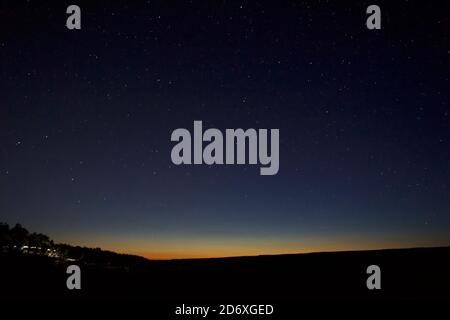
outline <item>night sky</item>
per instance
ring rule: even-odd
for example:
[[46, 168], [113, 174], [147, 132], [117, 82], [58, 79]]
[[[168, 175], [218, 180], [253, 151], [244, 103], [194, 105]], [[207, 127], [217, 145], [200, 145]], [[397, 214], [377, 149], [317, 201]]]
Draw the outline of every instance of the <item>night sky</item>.
[[[402, 247], [450, 245], [450, 6], [448, 1], [382, 1], [372, 2], [314, 1], [136, 1], [131, 4], [107, 1], [44, 2], [1, 1], [0, 14], [0, 221], [23, 224], [28, 230], [46, 233], [56, 241], [142, 255], [152, 258], [200, 257]], [[171, 160], [171, 132], [179, 127], [193, 131], [193, 120], [203, 120], [203, 128], [278, 128], [280, 132], [280, 171], [274, 176], [260, 176], [259, 165], [174, 165]], [[382, 30], [366, 29], [366, 7], [378, 3], [382, 13]], [[66, 29], [66, 7], [72, 3], [81, 6], [81, 30]]]

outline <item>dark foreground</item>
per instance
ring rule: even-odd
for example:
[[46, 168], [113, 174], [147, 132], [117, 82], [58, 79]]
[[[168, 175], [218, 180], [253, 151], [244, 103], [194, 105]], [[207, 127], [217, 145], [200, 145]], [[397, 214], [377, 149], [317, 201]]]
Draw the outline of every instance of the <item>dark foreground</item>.
[[[174, 308], [180, 304], [210, 304], [243, 303], [274, 304], [281, 303], [290, 304], [292, 313], [298, 303], [328, 301], [374, 303], [390, 301], [450, 300], [450, 248], [433, 248], [327, 253], [211, 259], [164, 261], [132, 260], [129, 265], [100, 264], [89, 264], [82, 262], [59, 262], [49, 257], [15, 254], [0, 254], [0, 300], [56, 302], [93, 303], [144, 303], [148, 306], [155, 305], [168, 314], [174, 313]], [[79, 264], [81, 268], [82, 290], [68, 290], [66, 286], [66, 269], [69, 264]], [[368, 290], [366, 286], [366, 268], [373, 263], [381, 267], [381, 290]]]

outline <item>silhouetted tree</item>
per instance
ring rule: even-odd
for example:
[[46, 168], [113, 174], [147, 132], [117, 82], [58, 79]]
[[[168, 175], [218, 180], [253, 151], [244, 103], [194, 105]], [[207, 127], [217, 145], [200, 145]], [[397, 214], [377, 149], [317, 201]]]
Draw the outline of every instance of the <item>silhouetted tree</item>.
[[[125, 255], [103, 250], [99, 248], [90, 248], [77, 246], [73, 246], [66, 244], [56, 244], [45, 234], [34, 232], [30, 234], [22, 225], [17, 224], [11, 229], [7, 223], [0, 223], [0, 252], [9, 252], [14, 251], [29, 254], [48, 254], [57, 252], [59, 257], [63, 259], [74, 259], [84, 263], [88, 263], [100, 265], [115, 266], [127, 266], [145, 261], [147, 259], [136, 256]], [[37, 248], [29, 248], [26, 250], [20, 250], [25, 245]]]
[[11, 240], [9, 225], [6, 223], [0, 223], [0, 245], [1, 247], [10, 245], [12, 238]]
[[10, 230], [10, 234], [15, 245], [21, 245], [28, 244], [28, 238], [29, 232], [19, 224], [17, 224]]

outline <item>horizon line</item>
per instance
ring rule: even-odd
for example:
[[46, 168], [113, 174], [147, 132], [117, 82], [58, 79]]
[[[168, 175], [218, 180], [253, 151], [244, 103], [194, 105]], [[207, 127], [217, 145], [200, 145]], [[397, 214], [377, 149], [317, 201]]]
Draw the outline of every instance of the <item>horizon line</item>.
[[300, 252], [288, 253], [275, 253], [248, 255], [239, 255], [202, 257], [193, 257], [171, 258], [162, 259], [160, 258], [149, 258], [144, 255], [135, 253], [115, 252], [119, 254], [137, 256], [143, 258], [149, 261], [172, 261], [195, 260], [209, 260], [218, 259], [251, 258], [264, 257], [287, 256], [299, 255], [320, 254], [345, 253], [384, 251], [407, 250], [434, 249], [439, 249], [450, 248], [450, 244], [446, 245], [434, 246], [430, 246], [402, 247], [385, 247], [373, 249], [340, 249], [332, 251], [333, 250], [315, 251]]

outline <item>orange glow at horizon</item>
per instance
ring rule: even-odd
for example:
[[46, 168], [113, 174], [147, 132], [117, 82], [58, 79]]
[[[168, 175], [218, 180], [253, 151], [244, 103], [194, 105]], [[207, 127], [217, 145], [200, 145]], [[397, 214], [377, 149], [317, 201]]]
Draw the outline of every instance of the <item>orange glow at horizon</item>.
[[115, 251], [120, 253], [137, 255], [152, 260], [162, 260], [185, 259], [219, 258], [234, 257], [249, 256], [272, 255], [293, 254], [297, 254], [321, 252], [355, 251], [365, 250], [388, 249], [396, 249], [413, 247], [415, 246], [406, 246], [399, 244], [400, 245], [382, 246], [354, 247], [337, 247], [335, 248], [331, 247], [290, 250], [284, 250], [281, 248], [277, 250], [263, 251], [265, 250], [234, 250], [231, 248], [228, 250], [223, 250], [209, 251], [203, 250], [181, 251], [154, 251], [150, 252], [130, 251]]
[[102, 249], [120, 253], [138, 255], [150, 259], [158, 260], [229, 257], [305, 253], [384, 249], [439, 246], [450, 245], [446, 235], [432, 237], [426, 234], [392, 235], [367, 235], [353, 234], [338, 235], [326, 237], [322, 236], [307, 236], [261, 237], [199, 237], [187, 236], [146, 238], [146, 236], [128, 235], [102, 235], [82, 237], [91, 240], [80, 242], [80, 238], [69, 237], [62, 241], [77, 245], [89, 247], [98, 247]]
[[273, 245], [264, 247], [248, 246], [243, 245], [239, 246], [227, 246], [223, 245], [217, 246], [203, 246], [189, 247], [184, 249], [167, 247], [159, 250], [155, 249], [151, 250], [125, 250], [121, 248], [113, 251], [130, 254], [138, 255], [148, 259], [159, 260], [184, 259], [233, 257], [244, 256], [275, 255], [284, 254], [294, 254], [320, 252], [355, 251], [362, 250], [388, 249], [435, 246], [440, 246], [433, 241], [409, 242], [399, 242], [395, 243], [389, 242], [362, 242], [356, 243], [346, 243], [342, 242], [333, 244], [319, 243], [316, 245], [305, 246], [290, 244], [282, 246]]

